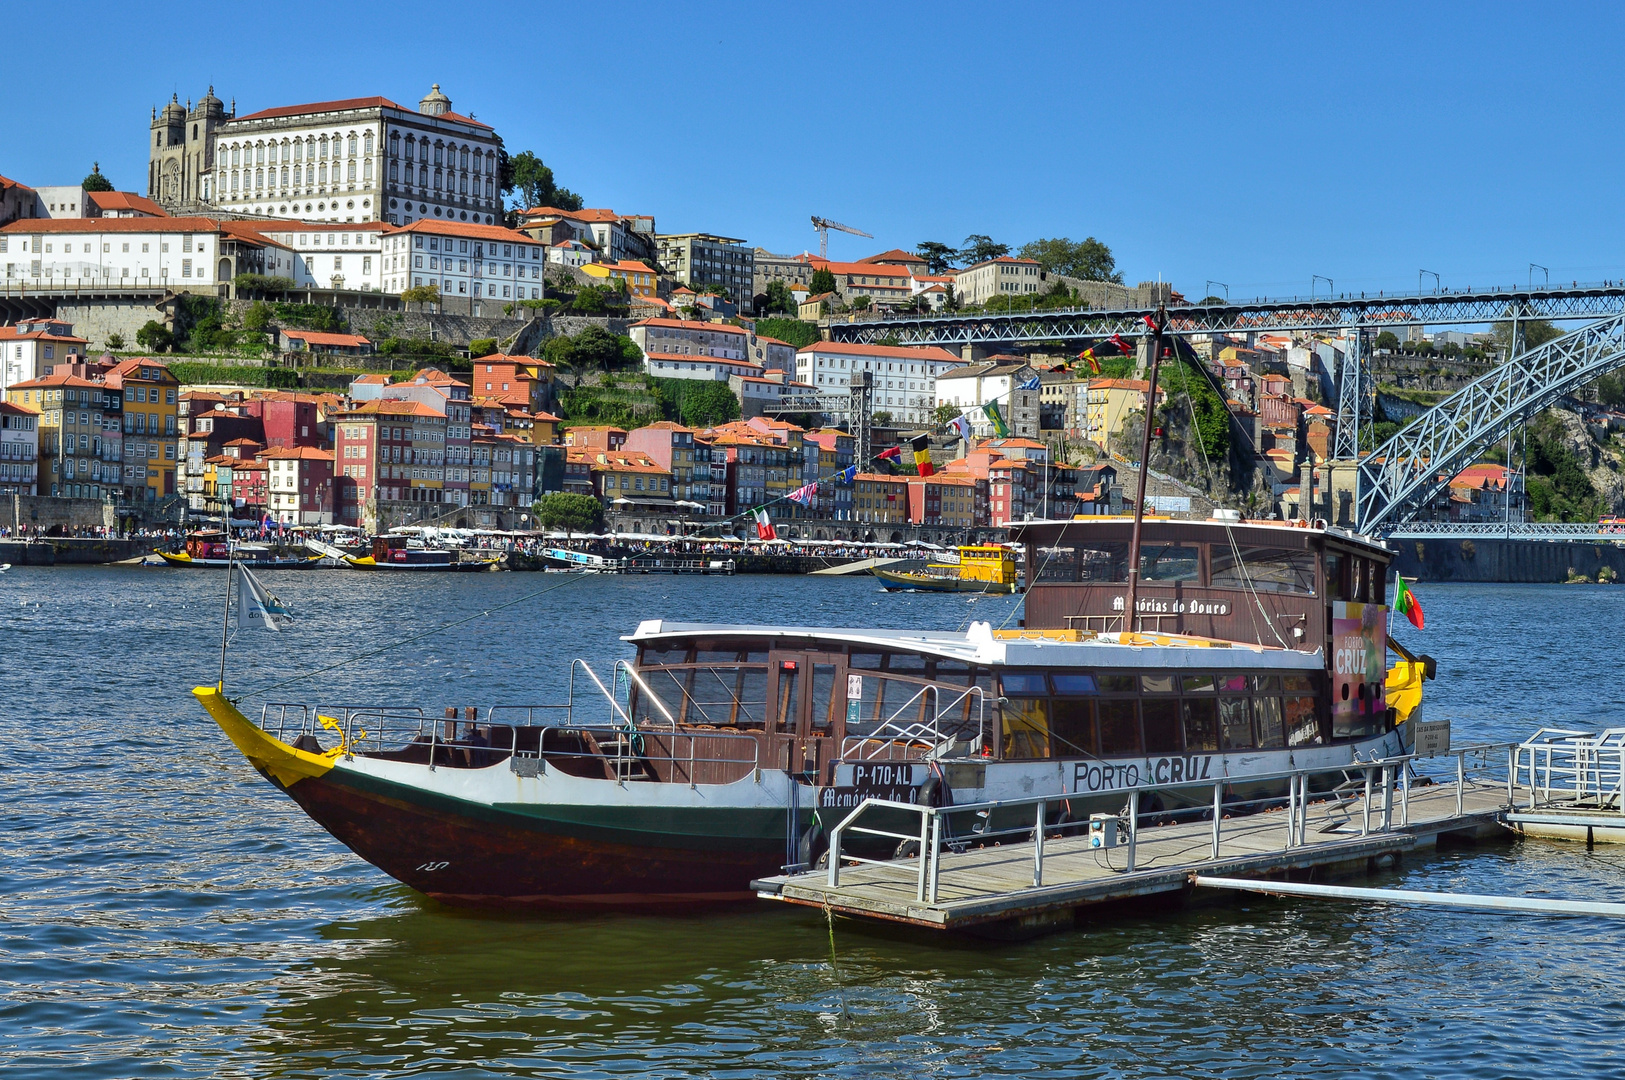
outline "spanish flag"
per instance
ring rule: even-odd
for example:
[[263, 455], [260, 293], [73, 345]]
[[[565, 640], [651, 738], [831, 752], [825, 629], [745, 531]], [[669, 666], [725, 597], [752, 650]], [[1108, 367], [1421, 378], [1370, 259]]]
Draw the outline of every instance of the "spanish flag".
[[934, 474], [934, 468], [928, 448], [929, 438], [925, 433], [911, 439], [911, 448], [918, 475], [922, 477], [928, 477]]

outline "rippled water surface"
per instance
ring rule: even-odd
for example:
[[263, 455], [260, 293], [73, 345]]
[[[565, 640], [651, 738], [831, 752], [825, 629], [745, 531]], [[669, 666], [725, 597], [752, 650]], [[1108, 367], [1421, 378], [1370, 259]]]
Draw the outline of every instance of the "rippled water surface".
[[[1618, 924], [1251, 898], [1181, 911], [1152, 910], [1033, 942], [1001, 945], [886, 933], [838, 920], [832, 933], [819, 913], [764, 904], [701, 917], [513, 917], [440, 908], [356, 859], [253, 773], [191, 700], [189, 687], [216, 678], [221, 576], [209, 571], [15, 568], [0, 581], [0, 1069], [7, 1077], [284, 1076], [808, 1077], [1027, 1076], [1171, 1077], [1620, 1075], [1625, 1069]], [[616, 638], [644, 618], [957, 627], [969, 617], [1004, 619], [1012, 600], [883, 595], [861, 578], [592, 578], [515, 574], [395, 577], [316, 571], [264, 575], [304, 618], [289, 633], [238, 636], [227, 667], [228, 690], [241, 693], [375, 649], [381, 655], [279, 691], [279, 696], [452, 705], [560, 699], [568, 660], [586, 656], [601, 670], [627, 650]], [[1617, 641], [1625, 619], [1625, 588], [1424, 585], [1430, 630], [1403, 635], [1441, 660], [1429, 708], [1454, 720], [1456, 741], [1515, 738], [1543, 723], [1592, 726], [1625, 720]], [[1530, 842], [1416, 858], [1385, 880], [1419, 888], [1617, 899], [1625, 874], [1625, 850]], [[543, 589], [554, 590], [430, 640], [404, 638]]]

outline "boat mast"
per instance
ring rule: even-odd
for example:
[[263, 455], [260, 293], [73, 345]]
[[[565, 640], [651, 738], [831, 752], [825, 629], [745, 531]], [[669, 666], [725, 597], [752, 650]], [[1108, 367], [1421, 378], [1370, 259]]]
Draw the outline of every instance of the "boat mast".
[[231, 503], [227, 501], [222, 515], [225, 525], [227, 556], [227, 568], [223, 616], [222, 635], [219, 676], [217, 688], [222, 695], [230, 621], [232, 579], [234, 568], [232, 553], [231, 512]]
[[1123, 631], [1132, 633], [1136, 628], [1136, 612], [1142, 531], [1151, 439], [1162, 337], [1166, 318], [1164, 306], [1159, 302], [1152, 325], [1150, 367], [1148, 375], [1142, 443], [1135, 497], [1133, 527], [1131, 536]]

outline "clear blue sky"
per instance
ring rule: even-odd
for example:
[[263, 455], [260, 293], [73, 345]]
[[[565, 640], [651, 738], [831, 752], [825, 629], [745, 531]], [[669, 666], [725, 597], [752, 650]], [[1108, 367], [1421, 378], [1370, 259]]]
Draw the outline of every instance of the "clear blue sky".
[[1338, 291], [1415, 287], [1419, 267], [1440, 272], [1446, 287], [1526, 281], [1530, 261], [1548, 265], [1553, 279], [1623, 278], [1620, 33], [1625, 11], [1617, 6], [1391, 4], [1008, 5], [980, 4], [518, 5], [168, 5], [161, 12], [103, 3], [62, 11], [28, 4], [7, 15], [8, 101], [0, 116], [0, 173], [29, 184], [76, 182], [96, 159], [119, 188], [144, 191], [150, 107], [215, 90], [243, 110], [377, 93], [409, 106], [438, 81], [459, 109], [495, 125], [510, 151], [535, 150], [588, 205], [655, 215], [661, 231], [711, 230], [779, 251], [817, 250], [808, 215], [821, 214], [875, 233], [875, 241], [832, 234], [833, 258], [985, 233], [1014, 246], [1038, 236], [1097, 237], [1111, 245], [1129, 282], [1161, 276], [1196, 300], [1210, 278], [1229, 283], [1234, 296], [1308, 291], [1312, 274], [1333, 277]]

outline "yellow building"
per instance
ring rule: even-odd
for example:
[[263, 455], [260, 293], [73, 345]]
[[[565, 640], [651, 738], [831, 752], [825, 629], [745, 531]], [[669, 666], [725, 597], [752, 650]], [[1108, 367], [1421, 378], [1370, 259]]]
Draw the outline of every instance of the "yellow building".
[[[1126, 418], [1131, 414], [1143, 411], [1148, 383], [1142, 380], [1094, 379], [1089, 381], [1086, 400], [1086, 412], [1085, 437], [1102, 449], [1109, 449], [1110, 437], [1120, 431]], [[1166, 399], [1166, 392], [1159, 386], [1158, 403]]]
[[656, 271], [640, 261], [621, 261], [610, 263], [586, 263], [579, 268], [582, 272], [604, 281], [625, 281], [629, 295], [636, 297], [654, 297], [657, 293], [657, 276]]
[[177, 494], [179, 381], [162, 362], [147, 358], [136, 358], [119, 363], [104, 378], [109, 389], [122, 391], [123, 425], [123, 483], [132, 498], [150, 501]]

